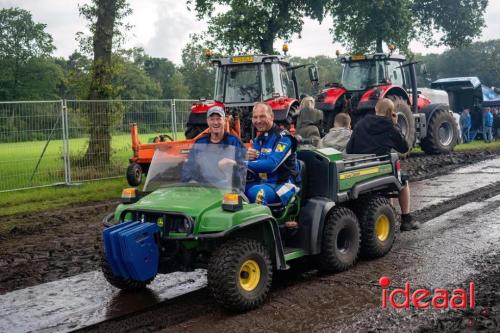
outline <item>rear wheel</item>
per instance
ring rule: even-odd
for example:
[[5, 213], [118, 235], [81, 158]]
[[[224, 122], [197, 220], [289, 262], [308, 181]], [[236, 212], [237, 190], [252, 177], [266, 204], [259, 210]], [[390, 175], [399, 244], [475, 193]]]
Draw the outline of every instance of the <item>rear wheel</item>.
[[366, 258], [377, 258], [386, 255], [391, 249], [395, 241], [396, 225], [396, 214], [390, 202], [386, 197], [374, 196], [373, 197], [365, 198], [356, 205], [356, 211], [359, 218], [361, 229], [361, 255]]
[[190, 125], [188, 124], [186, 129], [185, 132], [185, 138], [188, 139], [192, 139], [194, 138], [204, 131], [208, 126], [200, 125]]
[[415, 120], [412, 112], [409, 106], [405, 100], [398, 96], [392, 96], [388, 97], [393, 101], [395, 107], [395, 111], [399, 117], [397, 121], [403, 135], [409, 147], [409, 151], [400, 155], [404, 156], [407, 155], [411, 150], [415, 143], [416, 137]]
[[254, 240], [246, 239], [234, 239], [222, 244], [213, 254], [209, 262], [207, 273], [208, 285], [210, 292], [218, 303], [229, 311], [246, 311], [260, 306], [265, 300], [267, 296], [271, 285], [273, 273], [271, 260], [267, 251], [263, 244]]
[[141, 183], [143, 171], [141, 165], [138, 165], [140, 164], [134, 162], [134, 163], [129, 164], [128, 169], [127, 167], [126, 177], [129, 184], [129, 185], [133, 186], [137, 186]]
[[422, 139], [421, 146], [422, 150], [428, 154], [435, 154], [450, 153], [454, 148], [457, 143], [458, 133], [458, 129], [453, 115], [448, 110], [437, 110], [432, 116], [428, 124], [427, 133], [426, 137]]
[[342, 207], [334, 209], [325, 222], [322, 241], [321, 252], [319, 256], [319, 266], [322, 271], [331, 272], [340, 272], [349, 269], [356, 261], [360, 245], [360, 230], [357, 218], [353, 211], [347, 208]]

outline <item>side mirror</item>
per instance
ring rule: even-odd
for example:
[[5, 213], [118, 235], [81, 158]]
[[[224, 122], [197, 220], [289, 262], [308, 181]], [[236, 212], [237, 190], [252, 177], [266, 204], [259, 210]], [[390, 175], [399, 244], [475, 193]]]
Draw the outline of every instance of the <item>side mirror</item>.
[[308, 70], [310, 81], [314, 82], [318, 82], [319, 80], [318, 74], [316, 66], [311, 66], [307, 68], [309, 69]]

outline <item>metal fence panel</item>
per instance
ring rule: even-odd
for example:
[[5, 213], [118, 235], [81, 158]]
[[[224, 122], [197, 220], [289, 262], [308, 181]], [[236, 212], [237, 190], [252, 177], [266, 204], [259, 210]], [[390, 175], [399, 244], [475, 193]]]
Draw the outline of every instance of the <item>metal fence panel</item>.
[[[174, 139], [182, 139], [184, 126], [179, 124], [176, 118], [185, 119], [184, 113], [189, 101], [181, 101], [179, 106], [172, 100], [154, 100], [144, 101], [130, 100], [128, 101], [67, 101], [68, 114], [69, 158], [71, 177], [71, 181], [81, 181], [114, 177], [124, 177], [128, 163], [128, 159], [132, 157], [132, 152], [130, 130], [130, 123], [137, 123], [140, 140], [144, 143], [150, 142], [157, 136], [164, 134], [168, 135]], [[90, 141], [99, 148], [89, 151], [89, 145]], [[176, 107], [181, 109], [176, 112]], [[182, 132], [178, 132], [180, 127]], [[110, 144], [105, 143], [110, 140]]]
[[63, 120], [62, 105], [61, 101], [41, 101], [39, 102], [0, 102], [0, 191], [5, 191], [26, 188], [51, 185], [55, 183], [61, 183], [65, 181], [65, 170], [64, 166], [62, 132]]
[[124, 177], [129, 159], [132, 155], [130, 128], [130, 123], [137, 123], [141, 143], [151, 142], [157, 135], [166, 134], [177, 140], [184, 139], [185, 127], [193, 100], [115, 100], [109, 101], [63, 100], [59, 101], [25, 102], [0, 102], [0, 191], [3, 191], [62, 183], [70, 184], [76, 182], [116, 177]]
[[176, 139], [183, 139], [185, 138], [184, 134], [192, 104], [197, 100], [188, 100], [174, 99], [173, 101], [175, 110], [174, 117], [174, 121], [173, 123], [175, 127]]

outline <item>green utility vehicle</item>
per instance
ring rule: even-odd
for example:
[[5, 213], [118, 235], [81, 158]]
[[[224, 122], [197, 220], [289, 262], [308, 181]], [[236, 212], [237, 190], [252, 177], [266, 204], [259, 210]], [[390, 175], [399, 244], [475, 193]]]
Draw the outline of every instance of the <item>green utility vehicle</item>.
[[[301, 189], [286, 206], [267, 206], [249, 203], [244, 193], [246, 168], [241, 154], [233, 146], [207, 145], [199, 149], [194, 145], [189, 152], [170, 152], [167, 147], [159, 147], [155, 152], [143, 190], [125, 189], [122, 195], [123, 203], [118, 206], [114, 214], [105, 218], [103, 272], [109, 283], [123, 290], [134, 290], [143, 288], [154, 279], [157, 274], [206, 268], [209, 290], [218, 303], [231, 311], [245, 311], [259, 306], [266, 300], [275, 271], [288, 269], [295, 258], [308, 257], [316, 261], [321, 271], [336, 272], [347, 270], [356, 262], [359, 254], [370, 259], [384, 256], [393, 246], [396, 230], [396, 214], [388, 198], [397, 196], [402, 186], [398, 156], [394, 154], [385, 156], [365, 155], [344, 155], [331, 148], [300, 147], [297, 155], [302, 168], [297, 181]], [[221, 163], [230, 160], [234, 163]]]

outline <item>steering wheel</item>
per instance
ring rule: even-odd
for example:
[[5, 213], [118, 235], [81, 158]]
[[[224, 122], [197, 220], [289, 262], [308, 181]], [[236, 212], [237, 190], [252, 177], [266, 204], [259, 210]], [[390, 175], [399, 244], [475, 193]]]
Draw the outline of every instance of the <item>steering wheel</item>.
[[252, 170], [248, 169], [247, 170], [246, 179], [247, 183], [249, 182], [253, 182], [261, 180], [257, 173]]
[[239, 87], [242, 94], [243, 95], [247, 95], [251, 98], [249, 99], [256, 99], [258, 96], [258, 91], [256, 87], [255, 86], [251, 86], [243, 85]]

